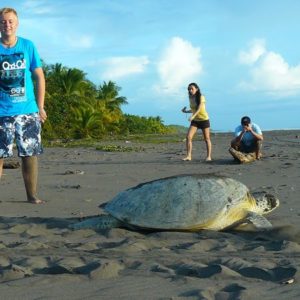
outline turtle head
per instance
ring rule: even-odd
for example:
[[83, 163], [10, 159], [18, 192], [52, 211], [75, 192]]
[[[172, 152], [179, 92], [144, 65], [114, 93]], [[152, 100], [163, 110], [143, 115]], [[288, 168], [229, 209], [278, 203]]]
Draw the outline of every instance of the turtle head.
[[267, 214], [269, 213], [278, 207], [280, 203], [279, 199], [277, 198], [273, 195], [266, 192], [256, 192], [252, 194], [255, 199], [256, 203], [256, 212], [260, 214]]

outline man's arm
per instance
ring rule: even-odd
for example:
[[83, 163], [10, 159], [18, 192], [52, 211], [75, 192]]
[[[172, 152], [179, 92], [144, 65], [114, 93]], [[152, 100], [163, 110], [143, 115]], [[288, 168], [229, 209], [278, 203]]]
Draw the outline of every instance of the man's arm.
[[248, 125], [246, 128], [246, 131], [251, 132], [254, 137], [258, 140], [262, 141], [263, 139], [263, 135], [261, 134], [259, 134], [253, 130], [252, 126]]
[[42, 68], [36, 68], [33, 72], [33, 76], [36, 81], [36, 94], [37, 102], [39, 110], [39, 114], [42, 122], [45, 122], [47, 118], [47, 115], [44, 109], [45, 89], [45, 79], [44, 74]]
[[243, 128], [239, 133], [238, 132], [235, 138], [235, 142], [239, 145], [242, 139], [244, 134], [246, 131], [244, 125]]

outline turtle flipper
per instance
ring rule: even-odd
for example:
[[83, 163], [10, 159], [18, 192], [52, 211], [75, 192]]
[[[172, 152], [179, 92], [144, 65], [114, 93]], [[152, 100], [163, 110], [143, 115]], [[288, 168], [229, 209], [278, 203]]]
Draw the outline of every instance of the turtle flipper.
[[254, 212], [249, 212], [246, 218], [246, 222], [251, 223], [259, 230], [269, 230], [273, 228], [272, 224], [263, 216], [258, 214]]
[[255, 153], [245, 153], [238, 151], [231, 147], [230, 149], [229, 147], [229, 153], [236, 159], [241, 163], [249, 163], [255, 161], [256, 159]]
[[122, 224], [120, 221], [110, 215], [101, 215], [98, 217], [87, 218], [86, 220], [73, 224], [69, 225], [69, 228], [74, 230], [85, 229], [108, 229], [120, 227]]

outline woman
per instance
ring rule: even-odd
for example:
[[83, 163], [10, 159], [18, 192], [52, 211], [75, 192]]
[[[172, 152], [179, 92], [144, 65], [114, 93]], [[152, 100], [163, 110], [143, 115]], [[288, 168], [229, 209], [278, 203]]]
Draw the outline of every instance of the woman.
[[206, 148], [207, 152], [206, 161], [211, 161], [211, 147], [212, 149], [210, 138], [210, 123], [208, 113], [206, 112], [205, 103], [206, 102], [205, 98], [201, 93], [200, 89], [196, 83], [190, 83], [188, 87], [189, 98], [190, 104], [190, 110], [187, 110], [185, 106], [182, 110], [182, 112], [187, 113], [193, 113], [189, 119], [191, 123], [187, 135], [186, 140], [187, 156], [182, 160], [187, 161], [191, 161], [192, 157], [192, 140], [198, 128], [202, 130], [204, 140], [206, 144]]

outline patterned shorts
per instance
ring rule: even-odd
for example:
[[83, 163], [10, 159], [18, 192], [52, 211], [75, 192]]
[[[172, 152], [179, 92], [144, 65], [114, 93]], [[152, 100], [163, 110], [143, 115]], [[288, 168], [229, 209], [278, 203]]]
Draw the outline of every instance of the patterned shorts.
[[13, 146], [15, 140], [18, 151], [18, 156], [22, 157], [27, 156], [33, 156], [41, 154], [43, 151], [41, 143], [41, 124], [38, 112], [31, 114], [21, 115], [5, 117], [0, 117], [0, 158], [9, 157], [13, 155]]

